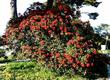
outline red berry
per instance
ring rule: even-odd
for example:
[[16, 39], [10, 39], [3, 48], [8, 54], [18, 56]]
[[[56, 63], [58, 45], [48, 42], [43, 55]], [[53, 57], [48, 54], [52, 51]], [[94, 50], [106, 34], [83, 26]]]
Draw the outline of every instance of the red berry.
[[56, 58], [59, 58], [60, 57], [60, 53], [56, 53], [55, 57], [56, 55]]
[[89, 68], [90, 67], [90, 63], [87, 63], [86, 66], [87, 67]]
[[40, 44], [42, 47], [45, 43], [45, 41], [43, 40], [42, 41], [41, 39]]
[[85, 67], [85, 64], [83, 63], [81, 63], [81, 67]]
[[76, 63], [79, 65], [81, 62], [77, 60]]
[[79, 54], [77, 52], [75, 55], [75, 58], [78, 58]]
[[96, 54], [98, 52], [95, 50], [93, 50], [93, 53]]
[[91, 55], [89, 54], [86, 55], [87, 58], [91, 58]]
[[91, 63], [92, 68], [94, 65], [94, 63]]

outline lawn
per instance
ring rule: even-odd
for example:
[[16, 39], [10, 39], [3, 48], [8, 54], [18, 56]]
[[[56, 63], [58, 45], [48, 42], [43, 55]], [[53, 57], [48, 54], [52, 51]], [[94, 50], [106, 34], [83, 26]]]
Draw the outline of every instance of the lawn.
[[100, 50], [97, 52], [105, 54], [110, 54], [110, 50]]
[[[13, 56], [11, 55], [10, 57], [9, 55], [7, 59], [6, 59], [3, 57], [0, 58], [0, 62], [1, 64], [5, 62], [9, 62], [5, 65], [0, 65], [0, 75], [1, 73], [0, 78], [0, 80], [85, 80], [85, 78], [84, 78], [79, 75], [66, 74], [64, 75], [59, 75], [55, 72], [50, 69], [42, 63], [36, 63], [35, 61], [27, 62], [12, 62]], [[0, 50], [0, 53], [4, 52], [4, 50]]]
[[9, 63], [4, 66], [0, 66], [0, 75], [1, 73], [0, 78], [0, 80], [84, 80], [86, 79], [78, 75], [69, 75], [71, 74], [65, 75], [58, 75], [54, 72], [52, 71], [43, 64], [41, 64], [34, 62], [11, 62]]
[[[68, 73], [70, 74], [65, 73], [67, 74], [59, 75], [55, 72], [50, 69], [46, 66], [45, 67], [44, 63], [36, 63], [35, 61], [32, 61], [28, 62], [8, 62], [8, 64], [1, 66], [0, 67], [0, 75], [1, 73], [0, 78], [0, 80], [88, 80], [80, 75], [75, 75]], [[3, 61], [11, 60], [13, 57], [14, 56], [9, 56], [7, 60], [2, 57], [1, 59], [0, 57], [0, 62]], [[110, 50], [105, 50], [103, 51], [99, 50], [99, 53], [110, 53]]]

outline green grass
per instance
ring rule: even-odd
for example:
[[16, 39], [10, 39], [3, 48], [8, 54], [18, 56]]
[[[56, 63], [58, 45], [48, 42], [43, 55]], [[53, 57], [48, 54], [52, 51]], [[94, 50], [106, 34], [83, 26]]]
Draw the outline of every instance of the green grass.
[[[62, 75], [58, 75], [58, 74], [47, 67], [42, 63], [41, 65], [41, 63], [37, 63], [33, 61], [34, 62], [30, 61], [32, 62], [11, 62], [4, 66], [0, 66], [0, 80], [86, 80], [86, 78], [84, 78], [79, 75], [71, 75], [73, 74], [66, 75], [68, 74]], [[102, 54], [110, 53], [110, 50], [99, 50], [99, 53], [104, 53]], [[14, 57], [12, 56], [10, 56], [9, 55], [8, 60], [10, 60]], [[0, 59], [0, 61], [4, 61], [5, 60], [2, 56]]]
[[99, 53], [106, 54], [110, 54], [110, 50], [98, 50]]
[[71, 75], [73, 76], [67, 75], [61, 75], [63, 76], [58, 75], [54, 72], [53, 72], [47, 67], [43, 64], [41, 64], [34, 62], [13, 62], [9, 63], [5, 66], [0, 67], [0, 71], [1, 75], [0, 76], [0, 80], [84, 80], [86, 79], [78, 75]]
[[3, 57], [0, 57], [0, 63], [10, 62], [13, 61], [13, 55], [11, 55], [7, 57], [7, 59]]
[[0, 53], [5, 52], [3, 49], [0, 49]]

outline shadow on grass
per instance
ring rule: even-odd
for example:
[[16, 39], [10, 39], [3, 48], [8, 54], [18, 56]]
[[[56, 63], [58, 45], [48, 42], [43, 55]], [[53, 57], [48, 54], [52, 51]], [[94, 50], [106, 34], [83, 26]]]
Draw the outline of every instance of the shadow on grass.
[[0, 63], [6, 63], [16, 61], [11, 59], [10, 60], [8, 59], [3, 59], [5, 60], [0, 60]]

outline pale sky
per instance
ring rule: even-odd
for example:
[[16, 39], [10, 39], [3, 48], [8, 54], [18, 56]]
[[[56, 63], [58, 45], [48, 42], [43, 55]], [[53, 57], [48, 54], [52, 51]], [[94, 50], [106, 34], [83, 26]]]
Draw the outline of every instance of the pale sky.
[[82, 20], [87, 21], [85, 20], [89, 20], [90, 21], [92, 26], [96, 26], [102, 24], [100, 23], [105, 23], [110, 25], [110, 9], [109, 11], [110, 5], [110, 0], [98, 0], [99, 2], [102, 1], [102, 2], [98, 7], [98, 8], [93, 7], [89, 6], [87, 7], [83, 7], [81, 10], [84, 12], [98, 12], [99, 14], [99, 15], [96, 20], [93, 20], [89, 19], [89, 18], [86, 14], [82, 14], [83, 16]]
[[[98, 8], [94, 8], [90, 6], [86, 7], [84, 7], [80, 10], [83, 12], [98, 12], [99, 14], [99, 15], [96, 20], [93, 20], [89, 19], [89, 18], [86, 14], [82, 14], [81, 20], [82, 19], [84, 21], [88, 21], [89, 20], [90, 21], [92, 26], [96, 26], [102, 24], [100, 23], [105, 23], [110, 25], [110, 9], [109, 11], [110, 5], [110, 0], [99, 0], [97, 1], [102, 1], [102, 2], [99, 6]], [[5, 31], [6, 25], [9, 20], [11, 15], [10, 14], [10, 0], [0, 0], [0, 35], [2, 35]], [[41, 2], [45, 2], [48, 0], [17, 0], [18, 13], [23, 13], [26, 9], [27, 8], [34, 2], [39, 2], [37, 1]]]

